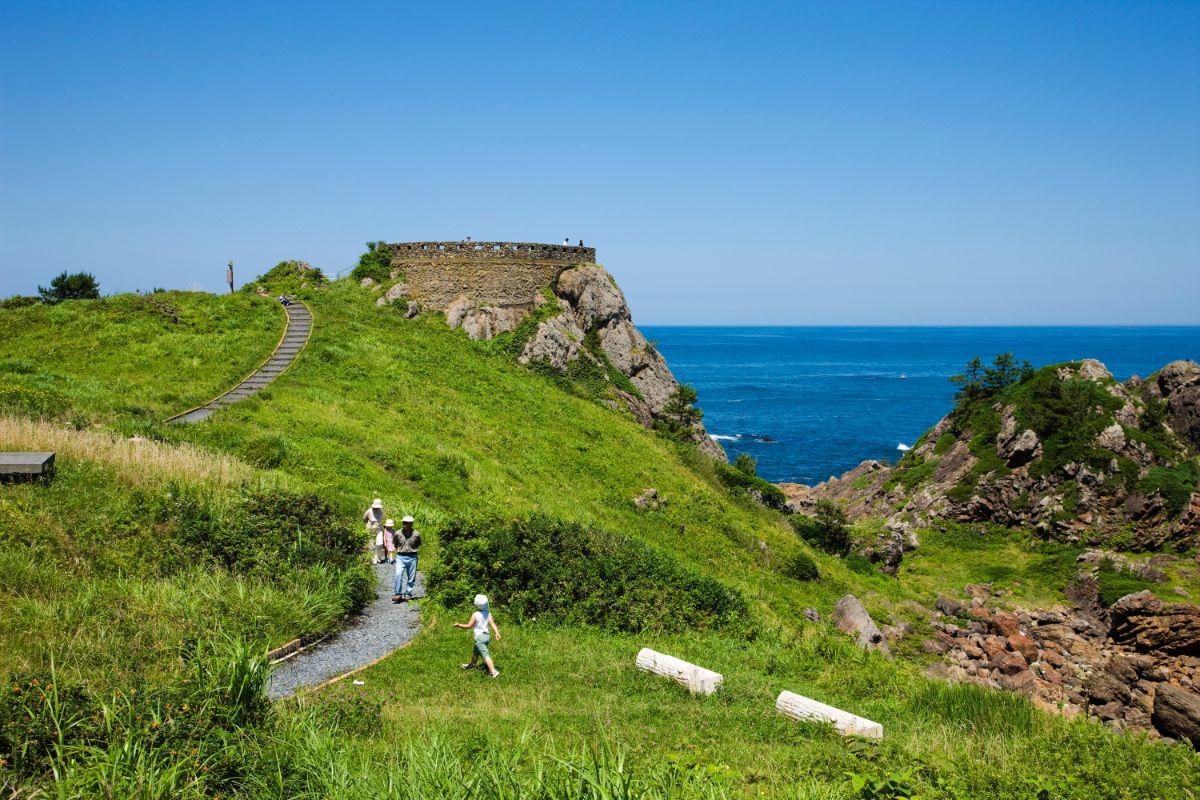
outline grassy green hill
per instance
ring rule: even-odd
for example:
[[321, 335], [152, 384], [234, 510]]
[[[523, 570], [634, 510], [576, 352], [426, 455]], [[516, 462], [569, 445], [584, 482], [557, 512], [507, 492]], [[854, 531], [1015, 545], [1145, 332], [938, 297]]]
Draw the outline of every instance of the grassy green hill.
[[[0, 668], [13, 676], [0, 704], [0, 730], [9, 752], [0, 779], [22, 792], [56, 783], [59, 795], [329, 797], [423, 796], [546, 797], [1190, 797], [1200, 790], [1194, 752], [1043, 713], [1018, 696], [925, 680], [916, 637], [900, 644], [895, 661], [858, 651], [848, 639], [802, 615], [809, 605], [826, 615], [844, 592], [856, 592], [880, 622], [923, 622], [937, 591], [973, 580], [1015, 581], [1032, 601], [1054, 600], [1073, 553], [1011, 535], [980, 542], [945, 533], [895, 579], [810, 550], [782, 516], [725, 487], [712, 464], [687, 447], [656, 436], [590, 397], [589, 388], [515, 365], [504, 340], [475, 344], [431, 314], [409, 320], [348, 281], [301, 291], [315, 315], [314, 335], [298, 362], [266, 391], [195, 426], [162, 426], [159, 420], [231, 386], [271, 350], [283, 326], [278, 309], [245, 293], [228, 298], [169, 292], [178, 325], [136, 297], [0, 311], [0, 322], [23, 333], [0, 344], [0, 385], [7, 387], [0, 447], [59, 450], [61, 473], [51, 485], [0, 487]], [[264, 708], [254, 653], [304, 632], [330, 627], [362, 598], [366, 567], [345, 533], [372, 497], [382, 496], [392, 516], [412, 512], [428, 538], [421, 566], [444, 590], [422, 606], [426, 628], [411, 645], [357, 676], [364, 681]], [[491, 581], [514, 590], [493, 600], [505, 638], [493, 647], [503, 677], [493, 682], [456, 669], [471, 650], [468, 636], [449, 625], [468, 616], [466, 587]], [[823, 728], [786, 722], [773, 712], [774, 697], [787, 688], [883, 722], [888, 739], [877, 745], [841, 739]], [[632, 669], [640, 647], [652, 646], [725, 673], [725, 687], [706, 699]], [[536, 514], [555, 532], [553, 554], [521, 551], [506, 526]], [[660, 509], [640, 510], [631, 500], [650, 486], [666, 501]], [[620, 580], [661, 593], [649, 609]], [[738, 612], [723, 622], [707, 612], [716, 597]], [[796, 568], [806, 557], [817, 565], [815, 581]], [[48, 680], [75, 699], [69, 703], [44, 690]], [[311, 537], [289, 535], [315, 518]]]

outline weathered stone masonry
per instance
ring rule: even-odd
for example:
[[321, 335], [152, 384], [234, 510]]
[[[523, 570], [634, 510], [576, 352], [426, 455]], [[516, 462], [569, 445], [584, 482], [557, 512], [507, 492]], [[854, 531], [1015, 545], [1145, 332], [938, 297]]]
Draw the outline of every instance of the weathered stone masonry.
[[426, 309], [445, 310], [457, 300], [464, 299], [469, 307], [530, 308], [536, 295], [545, 287], [553, 285], [564, 270], [583, 264], [595, 263], [595, 248], [531, 243], [496, 242], [408, 242], [389, 245], [392, 267], [402, 273], [413, 294]]

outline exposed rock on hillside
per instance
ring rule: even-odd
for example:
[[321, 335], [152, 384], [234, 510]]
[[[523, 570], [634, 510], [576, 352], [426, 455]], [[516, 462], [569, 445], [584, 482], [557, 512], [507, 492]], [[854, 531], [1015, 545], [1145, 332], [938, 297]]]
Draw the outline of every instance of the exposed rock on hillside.
[[1196, 692], [1200, 676], [1200, 640], [1197, 628], [1178, 624], [1178, 620], [1200, 620], [1200, 606], [1164, 604], [1147, 591], [1122, 598], [1107, 612], [1092, 603], [1072, 608], [1012, 611], [989, 608], [980, 596], [972, 597], [968, 606], [948, 597], [939, 598], [938, 608], [945, 616], [933, 621], [936, 638], [923, 641], [925, 651], [946, 656], [944, 662], [931, 666], [928, 675], [948, 680], [972, 682], [1026, 694], [1038, 707], [1071, 715], [1086, 713], [1119, 730], [1130, 729], [1200, 743], [1200, 693]]
[[783, 485], [795, 510], [808, 511], [822, 497], [839, 502], [851, 518], [882, 517], [901, 543], [906, 532], [939, 519], [990, 523], [1036, 530], [1045, 537], [1068, 541], [1101, 542], [1115, 536], [1130, 537], [1134, 550], [1189, 545], [1200, 542], [1200, 458], [1200, 365], [1187, 361], [1174, 362], [1145, 381], [1135, 378], [1120, 385], [1099, 361], [1049, 366], [985, 397], [961, 401], [954, 411], [936, 424], [894, 468], [872, 460], [814, 487]]
[[[626, 410], [644, 426], [653, 428], [656, 421], [667, 419], [679, 384], [661, 356], [634, 325], [623, 293], [607, 270], [595, 265], [563, 266], [549, 271], [515, 275], [507, 282], [492, 269], [479, 272], [488, 279], [477, 286], [471, 283], [471, 272], [458, 272], [453, 289], [459, 293], [443, 307], [449, 327], [463, 329], [472, 340], [488, 340], [509, 332], [518, 337], [520, 363], [542, 362], [563, 373], [582, 358], [590, 372], [605, 376], [610, 404]], [[415, 297], [424, 300], [420, 287], [397, 270], [392, 278], [399, 281], [377, 301], [381, 306]], [[688, 423], [693, 441], [706, 454], [725, 462], [724, 450], [709, 437], [701, 422]], [[433, 299], [451, 297], [449, 288], [427, 275], [424, 282], [431, 285], [426, 293]], [[513, 293], [528, 288], [539, 274], [550, 282], [519, 302]]]
[[839, 630], [854, 637], [857, 645], [862, 649], [878, 651], [886, 655], [890, 655], [888, 644], [883, 634], [859, 600], [853, 594], [847, 594], [840, 599], [834, 608], [832, 619]]

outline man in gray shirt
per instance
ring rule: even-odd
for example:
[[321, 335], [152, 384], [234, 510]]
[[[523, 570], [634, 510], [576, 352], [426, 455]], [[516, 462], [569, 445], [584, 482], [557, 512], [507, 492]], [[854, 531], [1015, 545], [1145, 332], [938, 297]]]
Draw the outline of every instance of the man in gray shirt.
[[402, 518], [402, 528], [394, 534], [395, 550], [395, 577], [393, 602], [398, 603], [413, 599], [413, 593], [417, 572], [418, 551], [421, 543], [421, 534], [413, 528], [414, 520], [410, 514]]

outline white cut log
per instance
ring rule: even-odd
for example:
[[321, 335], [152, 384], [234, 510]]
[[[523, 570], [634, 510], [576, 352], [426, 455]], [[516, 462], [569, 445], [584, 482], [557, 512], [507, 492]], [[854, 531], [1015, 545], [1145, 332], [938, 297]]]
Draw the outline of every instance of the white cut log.
[[644, 647], [636, 656], [636, 667], [640, 670], [669, 678], [684, 686], [694, 693], [714, 694], [723, 682], [723, 675], [674, 657]]
[[883, 729], [881, 724], [788, 691], [782, 691], [776, 702], [776, 709], [788, 717], [798, 720], [831, 723], [840, 734], [847, 736], [858, 736], [879, 739], [883, 739]]

